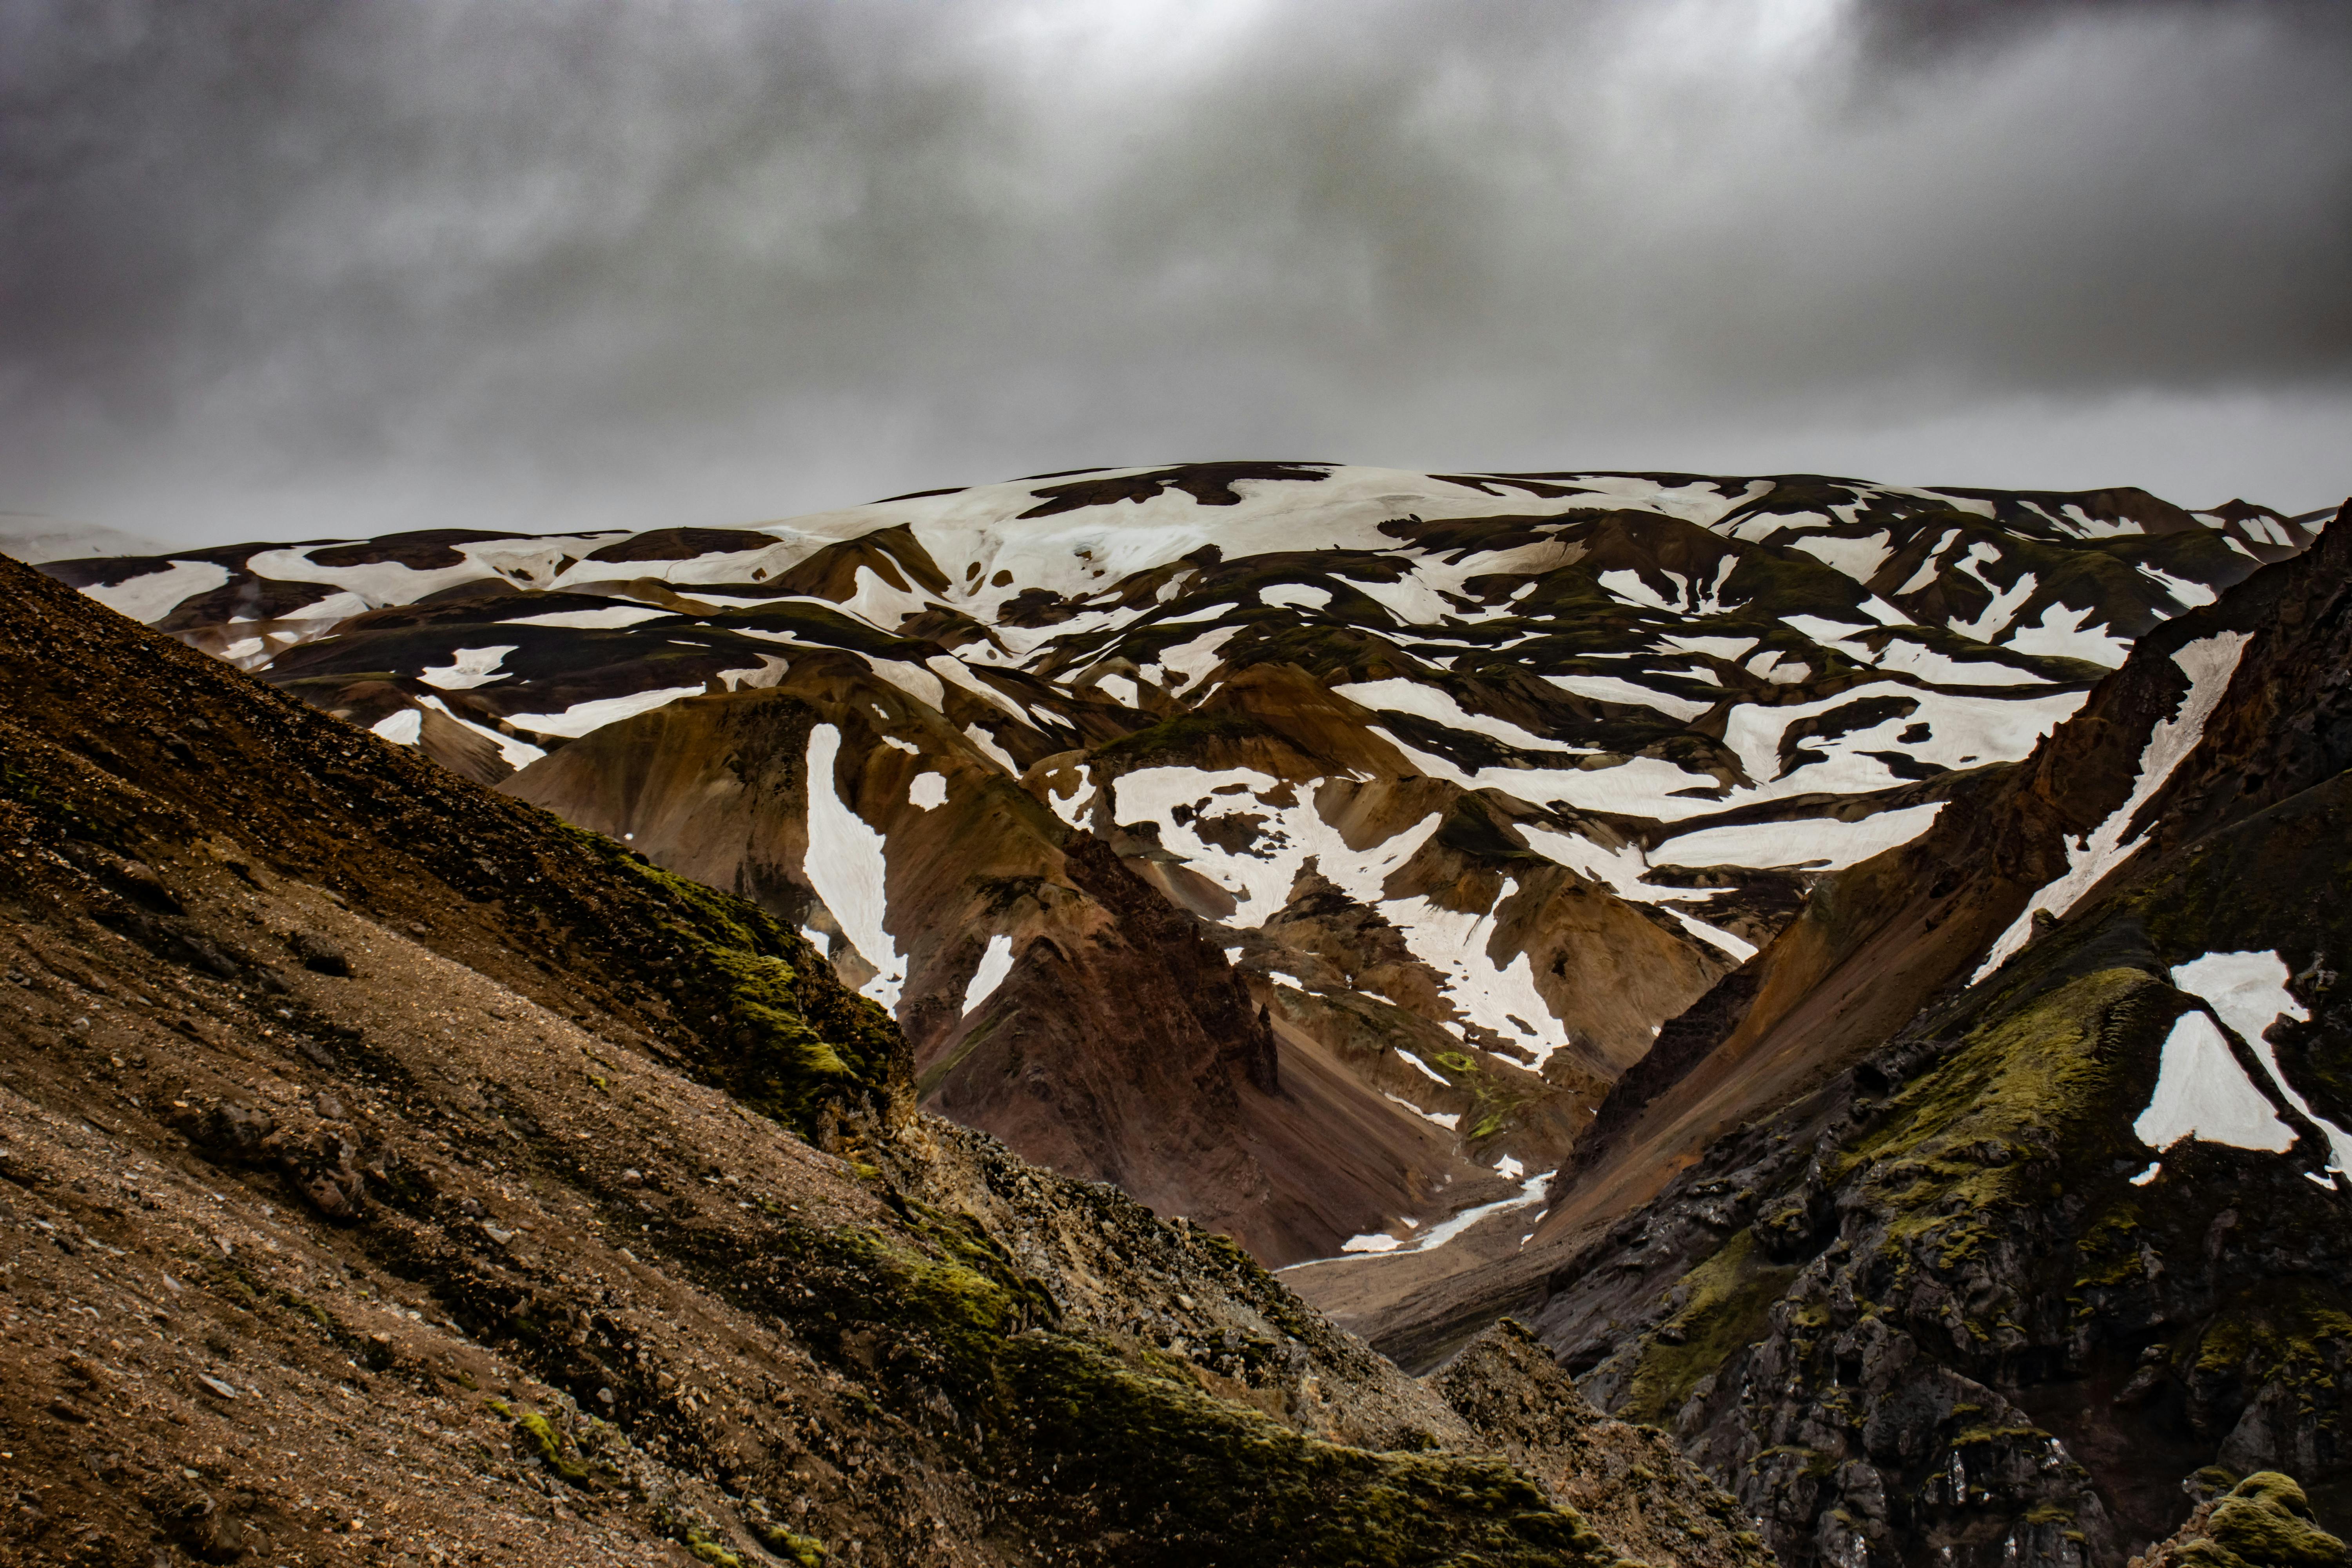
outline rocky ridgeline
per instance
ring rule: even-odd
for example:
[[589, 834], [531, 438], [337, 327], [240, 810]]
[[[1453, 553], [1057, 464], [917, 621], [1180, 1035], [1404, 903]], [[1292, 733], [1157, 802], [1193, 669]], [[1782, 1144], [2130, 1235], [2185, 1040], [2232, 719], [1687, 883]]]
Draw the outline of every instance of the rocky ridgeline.
[[2148, 629], [2310, 542], [2311, 525], [2242, 503], [2193, 514], [2133, 489], [2059, 494], [1908, 489], [1822, 478], [1609, 474], [1433, 475], [1317, 464], [1231, 463], [1080, 473], [910, 498], [759, 527], [528, 538], [461, 531], [48, 563], [52, 575], [358, 725], [628, 844], [661, 867], [747, 897], [811, 942], [905, 1028], [923, 1103], [1045, 1162], [1235, 1236], [1269, 1264], [1360, 1251], [1414, 1254], [1456, 1212], [1528, 1213], [1612, 1084], [1675, 1018], [1783, 930], [1817, 879], [1919, 836], [1990, 770], [2024, 755]]
[[[2352, 1104], [2346, 973], [2352, 947], [2339, 891], [2352, 866], [2352, 539], [2338, 524], [2317, 547], [2154, 633], [2040, 751], [1910, 847], [1825, 881], [1799, 921], [1692, 1022], [1671, 1069], [1627, 1077], [1640, 1089], [1559, 1189], [1544, 1237], [1506, 1266], [1453, 1281], [1383, 1323], [1377, 1340], [1412, 1365], [1442, 1359], [1475, 1321], [1517, 1311], [1602, 1407], [1664, 1426], [1754, 1514], [1786, 1563], [2116, 1563], [2174, 1533], [2192, 1500], [2252, 1471], [2292, 1471], [2329, 1508], [2346, 1497], [2345, 1422], [2352, 1411]], [[2302, 1524], [2301, 1492], [2260, 1478], [2153, 1561], [2339, 1561], [2341, 1545]], [[1778, 1073], [1775, 1035], [1798, 1033], [1811, 1083]], [[1611, 1212], [1593, 1194], [1641, 1192], [1632, 1171], [1649, 1172], [1647, 1195]], [[1867, 1003], [1891, 991], [1899, 1021], [1881, 1031]]]

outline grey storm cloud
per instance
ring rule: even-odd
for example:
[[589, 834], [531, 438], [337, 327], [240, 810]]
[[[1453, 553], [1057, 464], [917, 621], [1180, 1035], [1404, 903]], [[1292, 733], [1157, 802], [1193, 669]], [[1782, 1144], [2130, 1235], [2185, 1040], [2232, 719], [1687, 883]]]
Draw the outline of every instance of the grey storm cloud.
[[2249, 0], [1674, 0], [1405, 5], [1391, 0], [934, 0], [930, 4], [0, 0], [0, 508], [79, 516], [163, 537], [337, 533], [400, 527], [741, 521], [910, 489], [1075, 466], [1254, 455], [1456, 467], [1830, 469], [1923, 482], [2146, 484], [2202, 505], [2238, 490], [2293, 510], [2352, 489], [2352, 6]]

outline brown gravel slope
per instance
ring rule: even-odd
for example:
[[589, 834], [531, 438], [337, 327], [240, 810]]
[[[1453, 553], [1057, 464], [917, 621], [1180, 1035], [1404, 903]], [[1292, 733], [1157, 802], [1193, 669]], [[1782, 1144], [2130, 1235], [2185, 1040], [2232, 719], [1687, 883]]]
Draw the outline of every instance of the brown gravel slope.
[[1306, 1308], [1222, 1237], [1160, 1221], [1114, 1190], [1029, 1168], [987, 1139], [912, 1114], [904, 1041], [775, 922], [292, 701], [4, 562], [0, 570], [0, 1563], [1607, 1563], [1620, 1549], [1493, 1451], [1507, 1445]]

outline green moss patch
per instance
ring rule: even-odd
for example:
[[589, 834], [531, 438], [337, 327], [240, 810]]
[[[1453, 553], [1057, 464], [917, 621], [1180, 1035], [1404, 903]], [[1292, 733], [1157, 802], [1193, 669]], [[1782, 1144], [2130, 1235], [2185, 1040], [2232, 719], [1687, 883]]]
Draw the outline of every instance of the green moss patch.
[[1753, 1232], [1744, 1228], [1685, 1278], [1686, 1304], [1645, 1341], [1628, 1394], [1624, 1414], [1633, 1420], [1669, 1423], [1701, 1379], [1717, 1371], [1734, 1354], [1765, 1336], [1770, 1308], [1798, 1272], [1794, 1266], [1774, 1266], [1756, 1245]]
[[1195, 1385], [1123, 1363], [1095, 1346], [1060, 1334], [1024, 1335], [1007, 1347], [1006, 1372], [1015, 1391], [1015, 1410], [1041, 1456], [1050, 1457], [1052, 1489], [1038, 1496], [1040, 1507], [1088, 1512], [1073, 1525], [1130, 1531], [1138, 1564], [1244, 1561], [1273, 1565], [1513, 1565], [1611, 1564], [1616, 1555], [1574, 1512], [1552, 1507], [1531, 1482], [1499, 1460], [1418, 1453], [1370, 1453], [1307, 1437], [1260, 1415], [1213, 1399]]

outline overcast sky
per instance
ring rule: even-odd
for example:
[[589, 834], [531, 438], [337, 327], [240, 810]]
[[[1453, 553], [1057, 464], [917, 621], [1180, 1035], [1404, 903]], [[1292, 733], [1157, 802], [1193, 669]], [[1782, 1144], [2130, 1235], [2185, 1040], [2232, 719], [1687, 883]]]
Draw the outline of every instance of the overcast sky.
[[1902, 482], [2068, 488], [2137, 483], [2195, 506], [2237, 495], [2300, 511], [2352, 493], [2352, 4], [2214, 0], [678, 0], [675, 2], [0, 0], [0, 504], [174, 540], [329, 535], [454, 525], [527, 529], [751, 521], [918, 489], [1076, 467], [1241, 457], [1331, 458], [1409, 468], [1836, 472]]

